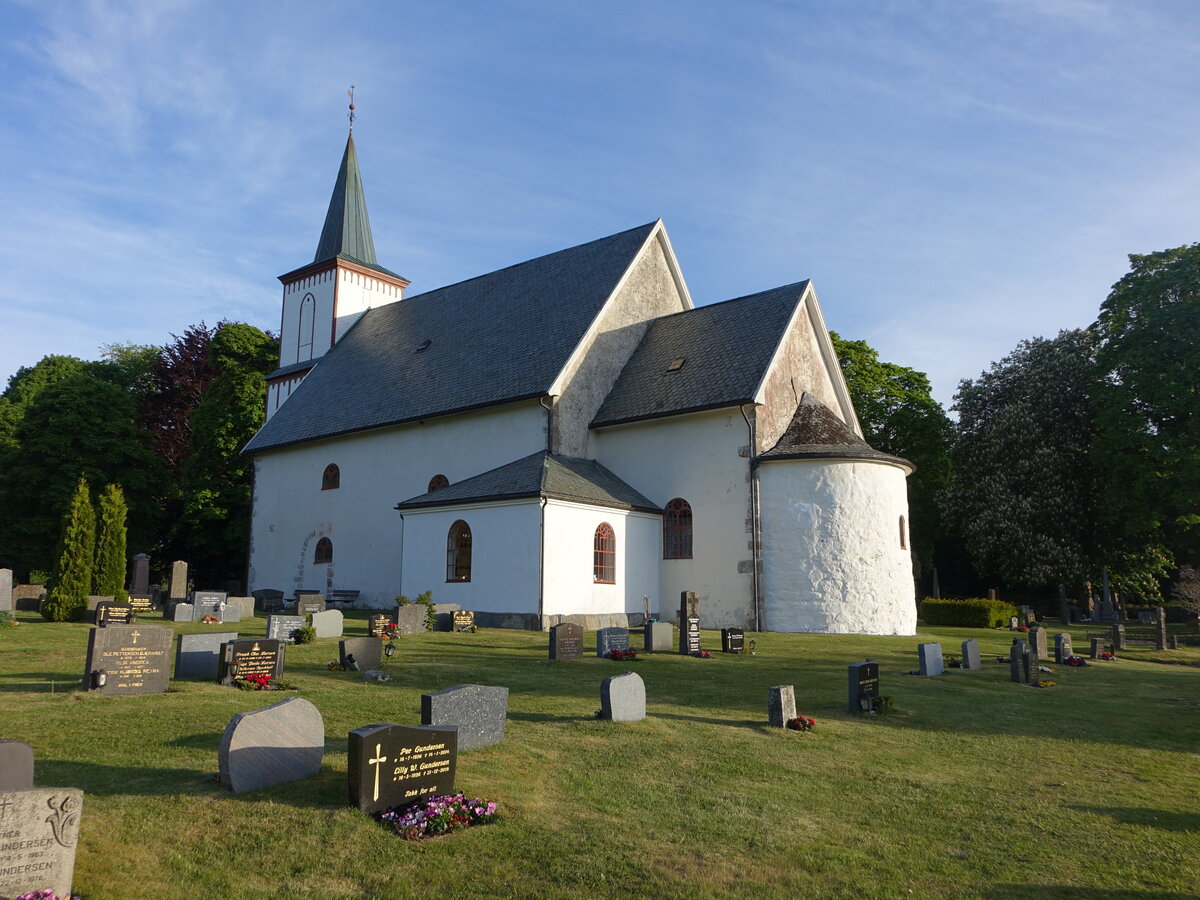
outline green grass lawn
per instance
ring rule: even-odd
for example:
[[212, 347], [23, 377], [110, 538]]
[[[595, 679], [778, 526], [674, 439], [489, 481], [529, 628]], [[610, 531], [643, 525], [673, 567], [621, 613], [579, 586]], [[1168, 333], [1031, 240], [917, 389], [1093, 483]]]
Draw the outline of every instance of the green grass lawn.
[[[195, 681], [173, 681], [171, 693], [109, 699], [80, 691], [89, 626], [46, 622], [22, 612], [20, 627], [0, 629], [0, 735], [34, 745], [37, 786], [74, 786], [86, 791], [74, 887], [87, 900], [140, 897], [466, 897], [751, 896], [782, 897], [1195, 898], [1200, 881], [1200, 647], [1168, 651], [1132, 648], [1119, 660], [1076, 669], [1052, 665], [1055, 688], [1036, 689], [1009, 682], [1008, 632], [933, 627], [906, 638], [758, 634], [756, 656], [646, 654], [624, 665], [594, 658], [549, 663], [546, 634], [500, 630], [402, 636], [387, 684], [368, 684], [324, 666], [337, 655], [337, 640], [287, 648], [286, 676], [300, 694], [252, 693]], [[457, 788], [499, 802], [500, 822], [420, 843], [405, 842], [346, 805], [347, 731], [376, 722], [419, 723], [421, 694], [460, 683], [505, 685], [511, 689], [505, 743], [459, 755]], [[326, 730], [324, 765], [314, 778], [233, 797], [216, 780], [218, 742], [231, 716], [300, 695], [322, 712]], [[628, 668], [646, 681], [648, 718], [638, 724], [595, 721], [600, 679]], [[950, 655], [967, 636], [980, 640], [986, 667], [933, 679], [912, 677], [918, 641], [939, 640]], [[878, 659], [882, 692], [895, 697], [896, 713], [879, 719], [846, 712], [847, 663]], [[767, 687], [795, 684], [798, 712], [817, 718], [816, 731], [800, 734], [766, 727]], [[347, 635], [366, 634], [366, 612], [347, 617]], [[266, 632], [262, 617], [229, 627], [251, 636]], [[1075, 647], [1086, 652], [1085, 628], [1075, 627]], [[720, 648], [719, 633], [704, 632], [705, 647]], [[214, 626], [164, 624], [183, 632]]]

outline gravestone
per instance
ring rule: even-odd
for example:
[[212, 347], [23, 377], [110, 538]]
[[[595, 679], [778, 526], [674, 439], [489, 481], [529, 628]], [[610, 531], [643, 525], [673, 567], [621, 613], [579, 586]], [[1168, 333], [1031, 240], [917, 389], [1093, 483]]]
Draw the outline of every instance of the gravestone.
[[973, 670], [981, 668], [980, 648], [976, 640], [972, 638], [962, 642], [961, 647], [963, 669]]
[[608, 677], [603, 680], [600, 687], [601, 709], [599, 718], [614, 721], [625, 722], [641, 721], [645, 718], [646, 708], [645, 685], [640, 676], [633, 672], [627, 672], [620, 675]]
[[115, 602], [115, 597], [111, 595], [88, 595], [86, 599], [86, 608], [87, 614], [85, 621], [95, 624], [96, 619], [95, 612], [101, 603], [110, 603]]
[[267, 612], [279, 610], [283, 608], [283, 602], [284, 592], [280, 590], [270, 589], [260, 589], [252, 592], [257, 608]]
[[340, 638], [343, 634], [343, 614], [340, 610], [330, 609], [321, 611], [312, 614], [312, 626], [316, 631], [316, 638]]
[[183, 600], [187, 595], [187, 590], [188, 568], [187, 563], [183, 561], [176, 561], [172, 563], [168, 597], [173, 600]]
[[267, 675], [273, 679], [277, 679], [283, 674], [285, 643], [279, 640], [250, 638], [228, 642], [223, 647], [218, 674], [220, 683], [232, 686], [237, 679], [244, 679], [252, 675]]
[[0, 793], [0, 848], [0, 897], [17, 897], [23, 894], [49, 889], [58, 897], [70, 897], [83, 802], [83, 792], [75, 788], [44, 788]]
[[302, 594], [298, 593], [296, 603], [296, 615], [308, 615], [317, 612], [324, 611], [327, 607], [326, 597], [322, 594]]
[[[455, 610], [451, 612], [452, 631], [459, 632], [475, 626], [475, 615], [474, 611], [468, 610]], [[460, 750], [467, 749], [461, 745], [461, 732], [460, 735]]]
[[779, 685], [768, 688], [768, 718], [770, 727], [785, 728], [788, 720], [796, 718], [795, 692], [793, 685]]
[[1046, 629], [1039, 626], [1034, 626], [1030, 628], [1028, 635], [1030, 645], [1041, 659], [1048, 655], [1048, 641]]
[[172, 601], [170, 612], [171, 621], [178, 622], [190, 622], [194, 621], [194, 608], [191, 604], [180, 601]]
[[583, 653], [583, 630], [581, 626], [574, 623], [567, 622], [552, 626], [549, 630], [549, 659], [554, 660], [568, 660], [581, 658]]
[[877, 661], [868, 660], [861, 663], [850, 664], [848, 668], [848, 709], [852, 712], [870, 711], [874, 709], [876, 699], [879, 695], [879, 669]]
[[1017, 616], [1011, 616], [1010, 619], [1010, 631], [1016, 631], [1019, 626], [1019, 621]]
[[932, 677], [944, 674], [944, 662], [941, 644], [936, 642], [926, 642], [918, 645], [920, 672], [922, 676]]
[[432, 726], [409, 726], [384, 723], [357, 728], [348, 734], [348, 781], [350, 805], [367, 814], [412, 804], [429, 794], [448, 794], [453, 792], [457, 752], [457, 729]]
[[1112, 626], [1112, 636], [1111, 641], [1114, 653], [1125, 650], [1126, 649], [1125, 638], [1125, 627], [1123, 624], [1115, 623]]
[[133, 606], [127, 603], [119, 603], [111, 601], [102, 601], [96, 605], [95, 616], [96, 625], [101, 628], [116, 624], [132, 624], [136, 622], [136, 612]]
[[236, 604], [230, 604], [228, 600], [219, 606], [216, 614], [222, 624], [227, 624], [239, 622], [242, 616], [242, 610], [240, 605]]
[[223, 621], [239, 621], [243, 619], [254, 618], [255, 598], [251, 596], [231, 596], [226, 598], [226, 604]]
[[210, 591], [193, 591], [188, 598], [194, 609], [194, 621], [199, 621], [205, 616], [211, 615], [220, 619], [223, 606], [227, 596], [224, 592]]
[[380, 638], [386, 637], [385, 630], [390, 621], [389, 617], [383, 614], [380, 614], [369, 617], [368, 621], [368, 632], [371, 637]]
[[1023, 658], [1028, 646], [1023, 639], [1014, 639], [1011, 646], [1010, 653], [1010, 681], [1018, 683], [1027, 683], [1023, 673]]
[[324, 726], [321, 714], [311, 702], [301, 698], [293, 697], [263, 708], [234, 715], [225, 730], [218, 751], [219, 776], [223, 786], [237, 794], [284, 782], [300, 780], [316, 775], [320, 770], [324, 746]]
[[14, 611], [13, 584], [12, 570], [5, 568], [0, 570], [0, 611]]
[[1033, 647], [1028, 647], [1023, 654], [1022, 663], [1023, 679], [1025, 683], [1032, 684], [1037, 684], [1040, 680], [1041, 676], [1040, 671], [1040, 656]]
[[224, 645], [239, 638], [237, 632], [206, 632], [194, 634], [178, 634], [176, 640], [175, 666], [173, 677], [177, 679], [183, 678], [209, 680], [217, 679]]
[[128, 594], [128, 604], [133, 607], [135, 614], [142, 614], [150, 612], [154, 609], [154, 602], [151, 593], [131, 593]]
[[1167, 627], [1166, 613], [1164, 607], [1158, 607], [1154, 612], [1155, 622], [1155, 643], [1156, 649], [1161, 650], [1167, 649]]
[[644, 649], [651, 652], [671, 651], [674, 641], [674, 628], [669, 622], [649, 622], [644, 627]]
[[1175, 650], [1179, 649], [1178, 635], [1173, 634], [1167, 635], [1167, 649]]
[[1092, 637], [1090, 640], [1090, 658], [1094, 659], [1098, 659], [1104, 650], [1104, 639], [1099, 637]]
[[680, 634], [679, 639], [679, 653], [686, 655], [698, 652], [701, 648], [700, 625], [700, 605], [699, 596], [696, 592], [684, 591], [681, 595], [681, 601], [679, 615]]
[[723, 628], [721, 631], [722, 651], [728, 653], [741, 653], [744, 647], [744, 630], [740, 628]]
[[424, 633], [427, 629], [427, 605], [420, 603], [413, 603], [404, 605], [397, 605], [393, 613], [392, 622], [397, 625], [397, 631], [401, 634], [413, 634]]
[[40, 609], [40, 604], [46, 593], [45, 585], [18, 584], [12, 589], [13, 605], [15, 610], [36, 611]]
[[1054, 653], [1056, 663], [1061, 665], [1066, 664], [1066, 660], [1073, 655], [1073, 647], [1071, 635], [1067, 633], [1060, 633], [1055, 635], [1055, 648]]
[[305, 616], [283, 615], [268, 615], [267, 622], [266, 637], [273, 640], [279, 640], [288, 643], [294, 643], [294, 632], [298, 629], [307, 626], [307, 620]]
[[625, 652], [629, 650], [629, 633], [627, 629], [616, 627], [598, 629], [596, 633], [597, 657], [607, 657], [614, 650]]
[[342, 665], [349, 671], [362, 671], [380, 668], [382, 663], [383, 643], [378, 638], [359, 637], [344, 639], [339, 642], [339, 658]]
[[149, 569], [150, 557], [146, 553], [134, 554], [129, 594], [149, 595]]
[[[86, 691], [96, 690], [103, 696], [121, 696], [165, 692], [169, 686], [169, 663], [168, 654], [174, 630], [165, 626], [141, 625], [112, 625], [102, 629], [94, 627], [90, 628], [83, 686]], [[103, 672], [105, 681], [101, 686], [97, 674]]]
[[[16, 740], [0, 740], [0, 793], [15, 791], [29, 790], [33, 788], [34, 757], [31, 745], [25, 742]], [[0, 833], [5, 829], [0, 827]], [[2, 844], [4, 838], [0, 838]]]
[[501, 743], [504, 737], [509, 689], [505, 687], [467, 684], [423, 694], [421, 702], [421, 721], [423, 725], [443, 727], [456, 726], [458, 735], [458, 751], [465, 751]]

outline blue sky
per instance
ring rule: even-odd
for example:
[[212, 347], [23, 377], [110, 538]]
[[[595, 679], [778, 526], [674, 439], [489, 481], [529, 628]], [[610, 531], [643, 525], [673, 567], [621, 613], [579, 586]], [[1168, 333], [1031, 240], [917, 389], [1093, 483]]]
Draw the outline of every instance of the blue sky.
[[1026, 338], [1087, 325], [1133, 253], [1200, 241], [1200, 6], [1191, 1], [978, 0], [947, 2], [428, 2], [0, 2], [0, 147], [5, 211], [0, 227], [0, 381], [50, 352], [93, 358], [110, 342], [162, 343], [194, 322], [227, 319], [277, 329], [281, 294], [275, 277], [312, 259], [345, 138], [346, 87], [357, 84], [356, 138], [380, 263], [411, 279], [413, 294], [663, 217], [694, 298], [701, 305], [812, 277], [831, 329], [870, 342], [884, 359], [926, 371], [940, 401]]

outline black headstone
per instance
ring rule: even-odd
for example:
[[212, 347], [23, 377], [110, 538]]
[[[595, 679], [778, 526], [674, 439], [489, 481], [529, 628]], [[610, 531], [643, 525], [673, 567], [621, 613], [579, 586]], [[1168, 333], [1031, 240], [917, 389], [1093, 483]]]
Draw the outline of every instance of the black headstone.
[[568, 622], [553, 626], [549, 629], [549, 659], [554, 660], [561, 660], [578, 659], [582, 657], [583, 643], [583, 630], [580, 625]]
[[681, 654], [690, 655], [697, 652], [701, 649], [700, 631], [700, 605], [699, 596], [696, 592], [684, 591], [681, 595], [681, 600], [679, 613], [680, 635], [679, 650]]
[[111, 601], [103, 601], [97, 604], [95, 614], [97, 627], [103, 627], [120, 624], [124, 625], [136, 623], [136, 611], [130, 603], [119, 603]]
[[728, 653], [740, 653], [744, 647], [744, 633], [743, 629], [737, 628], [723, 628], [721, 632], [722, 646], [722, 651]]
[[283, 641], [271, 639], [245, 639], [230, 642], [224, 645], [219, 675], [222, 684], [231, 685], [238, 679], [244, 679], [251, 675], [265, 674], [277, 680], [283, 673], [285, 645]]
[[386, 627], [390, 621], [389, 617], [383, 614], [380, 614], [369, 617], [368, 621], [368, 635], [375, 638], [380, 638], [384, 636]]
[[102, 629], [93, 627], [89, 633], [86, 669], [83, 686], [85, 690], [95, 690], [105, 696], [135, 695], [168, 691], [170, 664], [168, 655], [174, 630], [166, 626], [112, 625]]
[[152, 595], [148, 593], [139, 594], [129, 593], [127, 602], [133, 607], [135, 614], [148, 612], [154, 609], [154, 603]]
[[848, 668], [848, 709], [853, 712], [870, 711], [874, 709], [876, 699], [879, 695], [879, 665], [877, 661], [868, 660], [861, 663], [850, 664]]
[[457, 751], [457, 727], [409, 726], [384, 723], [362, 727], [348, 733], [348, 781], [350, 805], [368, 814], [411, 804], [430, 794], [445, 794], [453, 792]]
[[452, 627], [453, 631], [458, 632], [475, 625], [475, 613], [471, 610], [455, 610], [451, 612], [452, 620]]
[[595, 654], [599, 657], [606, 657], [613, 651], [625, 652], [629, 650], [629, 632], [626, 628], [614, 627], [597, 629], [596, 640], [597, 649]]

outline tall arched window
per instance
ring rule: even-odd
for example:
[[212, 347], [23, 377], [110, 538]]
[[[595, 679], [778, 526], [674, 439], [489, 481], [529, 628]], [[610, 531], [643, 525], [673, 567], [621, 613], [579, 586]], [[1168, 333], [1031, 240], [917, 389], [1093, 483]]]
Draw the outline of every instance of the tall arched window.
[[614, 530], [608, 523], [601, 523], [597, 528], [594, 535], [594, 583], [615, 583], [616, 553], [616, 542]]
[[314, 564], [331, 564], [333, 561], [333, 546], [331, 540], [326, 537], [322, 537], [317, 543], [314, 556]]
[[325, 469], [322, 476], [322, 483], [321, 490], [327, 490], [338, 489], [340, 486], [340, 470], [337, 465], [330, 463]]
[[427, 490], [429, 493], [445, 487], [449, 486], [449, 482], [446, 476], [442, 474], [436, 474], [429, 482]]
[[666, 505], [663, 518], [663, 558], [668, 559], [693, 558], [692, 510], [687, 501], [681, 498], [675, 498]]
[[467, 582], [471, 580], [472, 540], [471, 530], [464, 520], [456, 520], [449, 530], [447, 541], [447, 567], [446, 578], [447, 582]]
[[902, 549], [907, 549], [907, 533], [905, 516], [899, 516], [899, 525], [900, 547]]
[[299, 313], [299, 324], [297, 342], [297, 361], [301, 362], [312, 358], [315, 332], [315, 296], [310, 292], [305, 295], [301, 302]]

